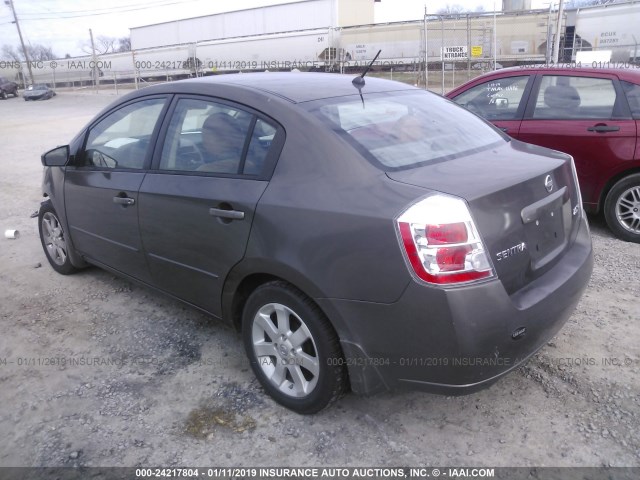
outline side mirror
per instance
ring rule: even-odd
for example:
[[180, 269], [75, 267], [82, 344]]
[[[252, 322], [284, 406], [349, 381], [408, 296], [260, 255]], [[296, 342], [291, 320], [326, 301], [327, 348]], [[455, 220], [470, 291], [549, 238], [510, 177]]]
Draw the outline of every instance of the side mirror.
[[493, 100], [495, 100], [495, 104], [497, 109], [505, 109], [509, 107], [509, 102], [507, 98], [498, 97]]
[[44, 166], [52, 167], [56, 166], [59, 167], [64, 166], [68, 163], [69, 159], [69, 146], [65, 145], [51, 150], [45, 153], [41, 157], [41, 161]]

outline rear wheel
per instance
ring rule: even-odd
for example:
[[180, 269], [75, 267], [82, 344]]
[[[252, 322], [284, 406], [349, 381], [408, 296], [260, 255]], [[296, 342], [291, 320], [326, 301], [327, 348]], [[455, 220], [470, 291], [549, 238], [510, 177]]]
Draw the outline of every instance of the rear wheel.
[[343, 395], [347, 386], [347, 374], [337, 335], [320, 309], [300, 291], [285, 282], [277, 281], [262, 285], [251, 294], [244, 308], [242, 330], [245, 347], [254, 373], [264, 388], [278, 403], [301, 414], [315, 413], [325, 408]]
[[8, 97], [8, 95], [6, 91], [2, 90], [0, 94], [0, 98], [3, 98], [1, 99], [6, 100]]
[[79, 270], [71, 264], [68, 253], [68, 245], [62, 225], [55, 211], [49, 202], [41, 206], [39, 213], [39, 231], [42, 245], [47, 259], [51, 265], [58, 273], [65, 274], [70, 274]]
[[605, 202], [604, 211], [606, 222], [615, 235], [622, 239], [632, 242], [640, 243], [640, 174], [635, 174], [626, 177], [618, 181], [612, 188], [607, 195]]

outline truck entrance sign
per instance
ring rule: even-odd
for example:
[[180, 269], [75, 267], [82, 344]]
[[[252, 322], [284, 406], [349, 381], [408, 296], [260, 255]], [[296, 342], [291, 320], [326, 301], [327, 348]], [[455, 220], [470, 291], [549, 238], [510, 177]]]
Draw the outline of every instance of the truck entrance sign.
[[466, 60], [468, 57], [468, 46], [450, 46], [448, 47], [441, 47], [441, 60]]

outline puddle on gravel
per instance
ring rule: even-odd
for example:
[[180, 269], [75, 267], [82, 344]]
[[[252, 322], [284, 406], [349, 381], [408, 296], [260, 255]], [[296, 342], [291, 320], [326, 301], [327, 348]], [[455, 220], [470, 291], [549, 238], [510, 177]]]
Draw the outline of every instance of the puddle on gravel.
[[196, 438], [206, 438], [214, 434], [217, 429], [224, 428], [232, 431], [236, 433], [241, 433], [256, 428], [256, 421], [251, 417], [247, 415], [239, 415], [227, 409], [216, 407], [201, 407], [190, 412], [186, 421], [185, 430], [186, 433]]

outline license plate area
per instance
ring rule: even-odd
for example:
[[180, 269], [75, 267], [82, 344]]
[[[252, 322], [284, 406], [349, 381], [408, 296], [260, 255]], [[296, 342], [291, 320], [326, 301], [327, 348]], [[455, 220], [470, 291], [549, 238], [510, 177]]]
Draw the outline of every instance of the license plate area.
[[542, 259], [560, 247], [565, 243], [565, 237], [563, 215], [563, 208], [558, 208], [549, 212], [525, 226], [525, 235], [534, 269], [541, 267], [538, 264]]
[[531, 269], [536, 270], [546, 265], [562, 252], [570, 229], [571, 213], [566, 187], [552, 195], [523, 209], [522, 218], [524, 225], [525, 236], [531, 260]]

